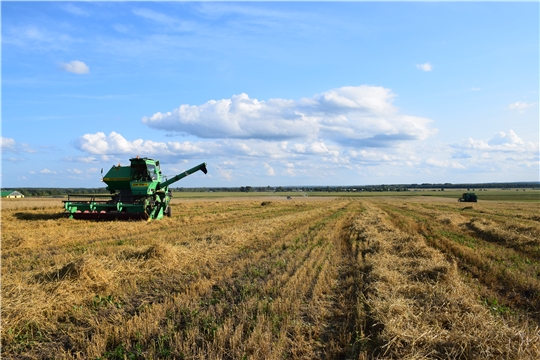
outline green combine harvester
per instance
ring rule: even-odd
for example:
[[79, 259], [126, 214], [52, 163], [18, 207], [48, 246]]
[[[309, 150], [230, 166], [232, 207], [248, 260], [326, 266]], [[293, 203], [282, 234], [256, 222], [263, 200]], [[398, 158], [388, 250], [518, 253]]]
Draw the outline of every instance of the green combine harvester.
[[148, 158], [141, 158], [137, 157], [130, 159], [130, 166], [113, 166], [107, 173], [102, 181], [107, 184], [106, 190], [110, 192], [110, 195], [68, 195], [68, 200], [63, 202], [66, 213], [69, 218], [80, 219], [112, 220], [118, 219], [123, 220], [132, 220], [143, 219], [148, 220], [161, 219], [165, 216], [171, 216], [171, 209], [169, 205], [173, 193], [167, 188], [173, 183], [199, 170], [207, 174], [206, 162], [194, 167], [165, 181], [160, 168], [159, 161]]
[[458, 199], [458, 202], [477, 202], [477, 197], [475, 193], [463, 193], [462, 197]]

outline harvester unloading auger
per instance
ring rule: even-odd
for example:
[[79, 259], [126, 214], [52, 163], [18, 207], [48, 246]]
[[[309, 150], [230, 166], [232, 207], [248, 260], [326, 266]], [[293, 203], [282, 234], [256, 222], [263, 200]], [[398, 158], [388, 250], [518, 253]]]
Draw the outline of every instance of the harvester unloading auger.
[[172, 195], [168, 187], [173, 183], [199, 170], [207, 174], [206, 163], [200, 164], [163, 182], [159, 161], [148, 158], [141, 158], [137, 157], [130, 159], [130, 166], [114, 166], [108, 171], [103, 180], [107, 185], [106, 189], [111, 195], [68, 195], [68, 200], [64, 202], [64, 207], [69, 218], [82, 219], [112, 219], [121, 219], [125, 220], [136, 219], [150, 220], [155, 219], [162, 219], [164, 215], [171, 216], [171, 209], [169, 205]]

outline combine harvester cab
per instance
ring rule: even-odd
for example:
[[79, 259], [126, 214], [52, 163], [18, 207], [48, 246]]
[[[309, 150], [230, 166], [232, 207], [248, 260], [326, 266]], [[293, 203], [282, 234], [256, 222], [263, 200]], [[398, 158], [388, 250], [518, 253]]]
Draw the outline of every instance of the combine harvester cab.
[[171, 209], [169, 205], [172, 195], [168, 187], [173, 183], [199, 170], [207, 174], [206, 163], [200, 164], [163, 182], [159, 161], [148, 158], [141, 158], [137, 157], [130, 159], [130, 166], [113, 166], [107, 173], [102, 181], [107, 184], [106, 190], [110, 192], [110, 195], [68, 195], [68, 200], [63, 202], [66, 213], [69, 218], [80, 219], [112, 220], [118, 219], [123, 220], [132, 220], [143, 219], [147, 220], [162, 219], [164, 215], [171, 217]]

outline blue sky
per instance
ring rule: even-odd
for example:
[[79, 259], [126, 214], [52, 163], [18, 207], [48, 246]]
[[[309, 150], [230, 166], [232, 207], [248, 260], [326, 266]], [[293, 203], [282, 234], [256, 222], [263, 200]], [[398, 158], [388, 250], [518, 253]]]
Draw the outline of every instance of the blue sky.
[[208, 165], [209, 174], [198, 173], [182, 180], [177, 186], [358, 185], [369, 184], [539, 181], [539, 2], [337, 2], [2, 2], [2, 187], [101, 187], [100, 172], [137, 155], [160, 159], [164, 172], [170, 176], [205, 161]]

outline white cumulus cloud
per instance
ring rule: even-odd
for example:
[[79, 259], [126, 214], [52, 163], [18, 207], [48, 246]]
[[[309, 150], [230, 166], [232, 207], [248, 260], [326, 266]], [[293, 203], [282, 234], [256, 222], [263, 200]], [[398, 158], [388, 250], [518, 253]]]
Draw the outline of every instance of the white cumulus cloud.
[[507, 109], [514, 110], [518, 110], [518, 112], [523, 113], [525, 109], [533, 106], [537, 104], [535, 101], [535, 103], [521, 102], [516, 102], [509, 105], [508, 105]]
[[88, 153], [96, 155], [127, 155], [134, 156], [139, 155], [143, 156], [160, 154], [167, 155], [181, 154], [186, 155], [202, 154], [206, 152], [199, 144], [188, 142], [157, 142], [149, 140], [138, 139], [131, 141], [127, 140], [120, 134], [113, 131], [109, 135], [105, 135], [102, 131], [94, 134], [86, 134], [79, 138], [74, 144], [77, 148]]
[[159, 142], [139, 139], [129, 140], [114, 131], [107, 135], [101, 132], [83, 135], [72, 143], [74, 147], [93, 156], [84, 157], [68, 157], [63, 159], [72, 162], [96, 162], [94, 156], [99, 155], [102, 161], [108, 161], [117, 156], [125, 157], [139, 155], [173, 159], [200, 158], [206, 158], [210, 156], [216, 156], [226, 158], [255, 158], [271, 160], [282, 159], [315, 157], [321, 159], [337, 158], [341, 152], [342, 147], [320, 140], [312, 141], [308, 139], [301, 139], [301, 141], [274, 141], [255, 139], [229, 139], [177, 142], [173, 141], [165, 142]]
[[68, 63], [61, 63], [60, 65], [63, 70], [76, 74], [88, 74], [89, 72], [89, 67], [83, 62], [78, 60], [74, 60]]
[[427, 62], [423, 64], [416, 64], [416, 68], [417, 68], [424, 71], [428, 72], [433, 70], [433, 68], [431, 64]]
[[461, 150], [474, 150], [488, 152], [521, 152], [532, 151], [538, 148], [538, 144], [528, 143], [524, 142], [511, 128], [507, 133], [502, 131], [494, 135], [492, 138], [487, 141], [469, 138], [451, 146], [454, 148]]
[[493, 146], [503, 146], [520, 147], [524, 145], [523, 140], [517, 136], [515, 132], [510, 129], [508, 133], [502, 132], [497, 133], [492, 139], [488, 141], [488, 145]]
[[387, 163], [399, 161], [403, 161], [403, 159], [395, 154], [390, 154], [386, 151], [366, 150], [351, 150], [347, 152], [347, 156], [352, 160], [358, 162], [365, 163], [363, 164], [370, 163]]
[[28, 144], [15, 141], [16, 140], [12, 138], [0, 137], [0, 146], [3, 153], [6, 152], [16, 153], [17, 154], [22, 152], [23, 153], [37, 153], [37, 151], [31, 148]]
[[496, 168], [499, 173], [519, 172], [526, 168], [534, 167], [538, 168], [539, 162], [539, 143], [524, 142], [512, 129], [507, 132], [500, 132], [496, 134], [489, 140], [481, 140], [470, 138], [455, 144], [451, 144], [449, 152], [454, 154], [450, 157], [457, 159], [469, 169], [477, 169], [489, 172]]
[[265, 170], [266, 168], [266, 175], [271, 176], [275, 176], [275, 174], [274, 170], [269, 164], [265, 162], [264, 165]]
[[286, 164], [285, 165], [285, 169], [283, 173], [284, 175], [289, 176], [296, 176], [295, 165], [292, 163], [288, 163]]
[[15, 140], [11, 138], [1, 137], [0, 138], [0, 146], [2, 151], [15, 151], [15, 144], [16, 144]]
[[141, 120], [152, 128], [193, 135], [202, 138], [225, 139], [254, 139], [278, 141], [296, 139], [327, 140], [355, 147], [375, 147], [388, 146], [397, 141], [414, 140], [423, 140], [436, 131], [428, 126], [432, 120], [410, 115], [400, 114], [392, 102], [395, 96], [390, 90], [382, 87], [362, 85], [337, 88], [302, 100], [272, 99], [265, 101], [251, 98], [245, 93], [233, 96], [229, 99], [211, 100], [201, 105], [184, 104], [169, 112], [164, 113], [158, 112]]

